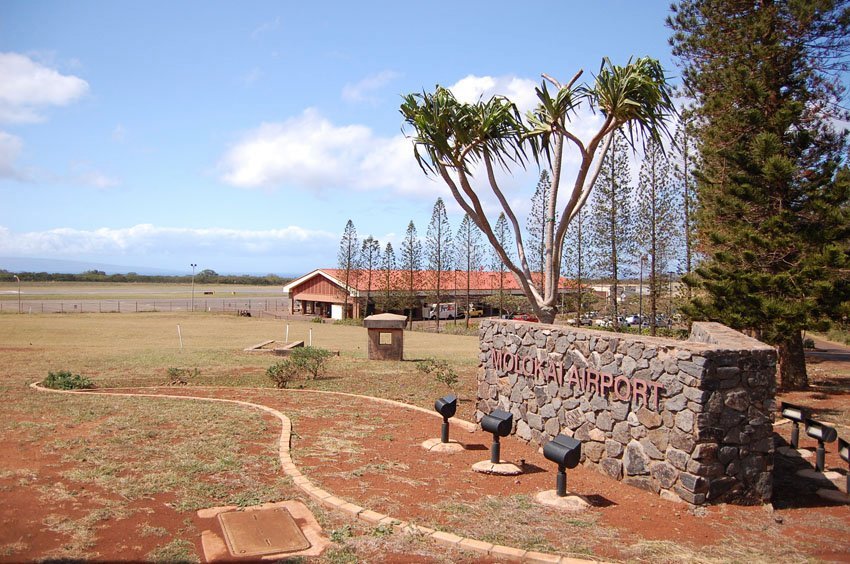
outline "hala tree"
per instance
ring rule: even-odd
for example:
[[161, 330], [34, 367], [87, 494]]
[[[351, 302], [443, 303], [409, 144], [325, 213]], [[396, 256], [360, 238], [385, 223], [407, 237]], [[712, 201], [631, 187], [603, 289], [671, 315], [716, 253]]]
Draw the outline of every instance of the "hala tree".
[[839, 105], [845, 91], [837, 72], [847, 71], [850, 48], [850, 5], [846, 0], [738, 2], [719, 0], [686, 0], [678, 3], [667, 23], [674, 31], [671, 42], [682, 67], [686, 89], [694, 96], [697, 121], [695, 134], [701, 160], [697, 173], [699, 246], [706, 259], [686, 281], [699, 287], [687, 311], [692, 317], [719, 321], [750, 333], [778, 348], [780, 386], [784, 389], [803, 389], [808, 386], [801, 331], [816, 328], [841, 315], [841, 304], [850, 299], [850, 278], [846, 273], [850, 244], [850, 176], [847, 169], [847, 133], [834, 131], [833, 119], [844, 117]]
[[[566, 85], [546, 75], [536, 93], [540, 104], [523, 121], [514, 103], [501, 95], [469, 104], [459, 102], [449, 90], [438, 86], [435, 91], [406, 95], [400, 109], [406, 124], [413, 129], [414, 156], [425, 173], [439, 176], [446, 184], [457, 202], [484, 234], [515, 278], [541, 321], [551, 323], [557, 312], [558, 286], [563, 244], [567, 228], [588, 199], [613, 132], [623, 129], [657, 139], [667, 132], [666, 120], [674, 111], [670, 90], [660, 64], [654, 59], [643, 57], [618, 67], [605, 58], [593, 84], [577, 84], [581, 70]], [[531, 270], [518, 219], [495, 177], [495, 167], [524, 166], [531, 157], [538, 163], [544, 158], [552, 173], [551, 195], [545, 217], [561, 219], [547, 222], [544, 232], [544, 273], [539, 290], [532, 281]], [[517, 252], [515, 261], [497, 240], [479, 193], [488, 186], [498, 201], [512, 228]], [[584, 141], [570, 121], [584, 105], [602, 114], [602, 123]], [[568, 145], [577, 151], [579, 164], [571, 185], [566, 189], [565, 202], [559, 206], [564, 152]], [[473, 187], [475, 167], [487, 180]]]
[[465, 317], [467, 330], [470, 322], [468, 312], [470, 300], [471, 273], [480, 269], [482, 262], [481, 237], [480, 231], [471, 220], [468, 215], [464, 215], [455, 237], [456, 266], [465, 270], [466, 276], [466, 300], [467, 314]]
[[658, 307], [658, 299], [666, 285], [660, 274], [666, 271], [670, 261], [674, 239], [677, 235], [675, 195], [671, 179], [670, 163], [662, 147], [657, 143], [651, 142], [647, 146], [640, 170], [636, 198], [635, 230], [638, 254], [648, 259], [648, 271], [650, 295], [650, 335], [656, 335]]
[[633, 221], [629, 211], [632, 197], [630, 184], [631, 178], [626, 142], [620, 134], [615, 134], [611, 150], [605, 155], [601, 172], [597, 178], [594, 196], [594, 212], [590, 228], [595, 242], [593, 253], [596, 270], [602, 275], [611, 279], [611, 310], [613, 327], [619, 330], [619, 282], [623, 269], [623, 256], [628, 256], [633, 246]]
[[365, 271], [367, 287], [367, 291], [365, 309], [365, 314], [369, 315], [369, 308], [371, 300], [371, 292], [373, 273], [380, 265], [381, 256], [380, 243], [370, 235], [363, 242], [360, 251], [360, 268]]
[[442, 274], [452, 268], [452, 240], [451, 227], [448, 220], [444, 203], [442, 198], [438, 198], [435, 203], [429, 225], [426, 233], [425, 254], [429, 270], [435, 275], [435, 285], [437, 309], [436, 314], [436, 331], [440, 332], [440, 323], [439, 306], [441, 299], [441, 288]]
[[338, 268], [343, 271], [343, 280], [345, 287], [345, 297], [343, 314], [343, 318], [348, 318], [348, 300], [350, 293], [350, 285], [358, 267], [359, 254], [358, 239], [357, 233], [352, 220], [348, 219], [340, 243], [338, 254]]
[[416, 301], [415, 284], [415, 277], [422, 267], [422, 244], [418, 237], [417, 231], [414, 222], [411, 220], [408, 225], [404, 238], [401, 244], [401, 267], [405, 274], [405, 286], [407, 290], [407, 296], [404, 304], [409, 307], [411, 311], [409, 318], [411, 329], [413, 316], [412, 311]]

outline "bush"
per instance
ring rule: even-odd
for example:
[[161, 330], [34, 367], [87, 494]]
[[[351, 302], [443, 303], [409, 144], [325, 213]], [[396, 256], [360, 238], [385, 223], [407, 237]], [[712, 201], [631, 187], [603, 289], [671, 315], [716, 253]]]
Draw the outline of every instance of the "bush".
[[416, 366], [419, 371], [425, 374], [433, 374], [437, 381], [444, 384], [453, 390], [458, 381], [458, 376], [446, 360], [440, 360], [433, 358], [429, 358], [417, 362]]
[[324, 318], [320, 316], [316, 316], [311, 319], [312, 324], [313, 323], [320, 323], [318, 324], [324, 323]]
[[42, 381], [42, 385], [47, 388], [64, 390], [81, 389], [88, 389], [94, 387], [92, 382], [87, 378], [78, 374], [73, 375], [68, 371], [60, 371], [58, 372], [49, 372], [47, 377]]
[[312, 375], [314, 379], [318, 378], [320, 374], [324, 369], [326, 362], [333, 354], [329, 351], [323, 348], [309, 347], [304, 347], [294, 348], [290, 354], [290, 361], [300, 370], [305, 371]]
[[197, 367], [191, 370], [183, 368], [170, 367], [166, 370], [170, 380], [167, 384], [172, 386], [177, 385], [187, 385], [190, 377], [196, 377], [200, 376], [200, 371]]
[[804, 349], [814, 349], [815, 347], [815, 343], [813, 339], [811, 338], [805, 338], [803, 341], [803, 345]]
[[333, 325], [349, 326], [362, 327], [363, 325], [363, 319], [359, 318], [349, 318], [347, 319], [341, 319], [333, 321]]
[[298, 368], [291, 360], [283, 360], [285, 361], [278, 362], [267, 368], [266, 374], [273, 382], [277, 388], [286, 388], [288, 383], [298, 372]]

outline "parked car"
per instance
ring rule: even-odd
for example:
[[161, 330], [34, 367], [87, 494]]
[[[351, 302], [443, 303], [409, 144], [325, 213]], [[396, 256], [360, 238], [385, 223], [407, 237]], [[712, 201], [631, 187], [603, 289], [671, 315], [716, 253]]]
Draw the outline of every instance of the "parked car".
[[527, 313], [521, 313], [513, 316], [513, 320], [525, 321], [532, 322], [539, 322], [539, 319], [535, 315]]
[[474, 318], [483, 316], [483, 310], [475, 305], [476, 304], [470, 304], [469, 307], [468, 314], [470, 318]]

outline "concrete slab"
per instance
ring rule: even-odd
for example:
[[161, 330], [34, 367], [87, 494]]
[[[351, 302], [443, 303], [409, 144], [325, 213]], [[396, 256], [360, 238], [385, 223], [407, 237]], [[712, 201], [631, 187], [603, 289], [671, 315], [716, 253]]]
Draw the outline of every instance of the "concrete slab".
[[569, 494], [563, 497], [558, 496], [556, 490], [547, 490], [538, 493], [535, 497], [535, 501], [540, 504], [569, 512], [579, 512], [591, 507], [591, 504], [581, 496]]
[[510, 476], [522, 474], [522, 470], [514, 464], [501, 461], [499, 463], [495, 464], [488, 460], [486, 461], [481, 461], [474, 464], [473, 463], [472, 470], [476, 472], [488, 474]]
[[450, 439], [448, 443], [442, 443], [440, 438], [433, 438], [425, 441], [421, 444], [422, 448], [429, 452], [442, 453], [453, 453], [462, 451], [466, 448], [457, 441]]

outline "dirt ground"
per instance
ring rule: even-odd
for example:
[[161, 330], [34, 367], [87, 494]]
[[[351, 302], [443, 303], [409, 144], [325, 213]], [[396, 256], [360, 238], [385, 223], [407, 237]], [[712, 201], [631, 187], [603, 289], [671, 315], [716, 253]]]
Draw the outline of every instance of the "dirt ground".
[[[451, 427], [452, 437], [467, 448], [456, 454], [426, 453], [419, 444], [440, 434], [440, 420], [426, 413], [350, 397], [299, 390], [247, 390], [164, 387], [162, 393], [238, 399], [272, 407], [289, 416], [293, 423], [292, 458], [312, 482], [337, 496], [370, 509], [425, 526], [495, 543], [574, 556], [617, 561], [795, 561], [816, 560], [850, 562], [850, 506], [827, 502], [814, 493], [825, 484], [800, 479], [794, 472], [812, 464], [811, 460], [777, 457], [773, 504], [755, 507], [719, 505], [696, 510], [615, 481], [587, 468], [568, 470], [568, 491], [585, 496], [593, 506], [582, 513], [563, 513], [533, 503], [535, 493], [555, 487], [555, 468], [530, 446], [512, 438], [502, 440], [502, 458], [523, 466], [524, 474], [512, 478], [472, 473], [471, 464], [489, 458], [490, 435]], [[0, 541], [2, 562], [43, 560], [73, 540], [74, 530], [61, 527], [76, 515], [97, 520], [93, 507], [112, 509], [96, 527], [97, 537], [90, 539], [91, 554], [104, 561], [149, 559], [163, 531], [183, 530], [185, 538], [197, 539], [188, 548], [201, 555], [200, 530], [217, 525], [202, 521], [192, 511], [179, 511], [166, 495], [130, 501], [119, 499], [89, 482], [69, 480], [67, 472], [74, 462], [46, 448], [47, 438], [18, 442], [13, 436], [0, 438]], [[809, 354], [811, 391], [781, 395], [777, 398], [811, 407], [816, 418], [835, 424], [841, 437], [850, 437], [850, 349], [818, 341], [818, 349]], [[377, 544], [359, 555], [367, 561], [431, 561], [478, 560], [474, 555], [445, 553], [440, 547]], [[335, 541], [357, 532], [355, 521], [343, 515], [325, 516], [326, 533]], [[48, 440], [87, 436], [84, 424], [52, 433]], [[848, 471], [831, 444], [827, 449], [826, 468]], [[269, 430], [257, 438], [273, 447], [278, 431], [274, 420], [267, 417]], [[790, 425], [775, 426], [778, 445], [789, 439]], [[816, 443], [803, 435], [800, 446], [814, 450]], [[50, 492], [51, 504], [43, 503], [38, 493]], [[155, 559], [181, 560], [165, 551]], [[272, 473], [265, 477], [270, 484], [280, 477]], [[377, 529], [367, 533], [378, 538], [384, 533]], [[294, 487], [283, 493], [299, 497]]]

